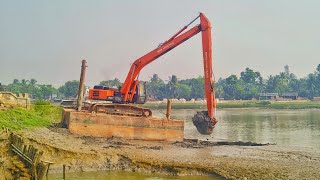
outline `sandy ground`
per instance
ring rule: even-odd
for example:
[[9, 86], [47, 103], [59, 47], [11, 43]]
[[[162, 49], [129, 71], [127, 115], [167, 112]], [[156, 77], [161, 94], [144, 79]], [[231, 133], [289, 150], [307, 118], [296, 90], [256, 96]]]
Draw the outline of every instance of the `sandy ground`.
[[[320, 179], [320, 154], [318, 150], [307, 148], [294, 149], [277, 145], [272, 145], [260, 146], [259, 144], [245, 143], [223, 143], [228, 145], [205, 142], [187, 141], [180, 143], [135, 141], [131, 140], [84, 137], [69, 134], [67, 130], [62, 128], [43, 128], [30, 131], [22, 131], [18, 133], [25, 138], [27, 142], [44, 151], [43, 160], [55, 162], [50, 168], [50, 173], [61, 173], [63, 164], [67, 165], [67, 172], [78, 171], [119, 170], [123, 170], [137, 172], [145, 172], [166, 174], [173, 175], [188, 175], [211, 174], [215, 176], [230, 179]], [[0, 168], [0, 173], [6, 171]]]

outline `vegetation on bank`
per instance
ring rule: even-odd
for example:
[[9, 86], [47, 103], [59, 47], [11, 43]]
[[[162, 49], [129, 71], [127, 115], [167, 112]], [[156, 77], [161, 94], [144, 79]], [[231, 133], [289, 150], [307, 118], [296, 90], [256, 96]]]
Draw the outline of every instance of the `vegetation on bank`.
[[[283, 71], [275, 75], [271, 75], [266, 78], [262, 77], [260, 72], [247, 68], [238, 75], [231, 75], [225, 79], [221, 78], [216, 80], [215, 85], [215, 94], [217, 98], [222, 98], [226, 100], [246, 100], [259, 99], [260, 93], [277, 93], [281, 95], [289, 92], [293, 92], [297, 93], [299, 97], [310, 99], [320, 96], [320, 63], [315, 69], [315, 71], [310, 73], [305, 77], [299, 78], [294, 74], [290, 72], [288, 64], [285, 66]], [[204, 99], [204, 80], [202, 76], [196, 78], [184, 79], [179, 78], [175, 75], [170, 76], [168, 80], [163, 80], [155, 73], [147, 82], [147, 86], [148, 100], [161, 100], [165, 98], [178, 99]], [[61, 98], [67, 98], [76, 97], [79, 84], [78, 80], [68, 81], [59, 88], [55, 88], [51, 85], [45, 85], [37, 84], [37, 80], [33, 79], [28, 80], [24, 79], [20, 80], [14, 79], [12, 83], [7, 85], [0, 85], [0, 91], [3, 90], [10, 91], [14, 93], [27, 93], [31, 94], [33, 99], [51, 99], [53, 94]], [[115, 78], [112, 80], [101, 81], [99, 85], [111, 87], [121, 87], [122, 83], [119, 79]]]
[[61, 112], [61, 107], [55, 106], [48, 102], [42, 101], [38, 101], [33, 104], [32, 103], [31, 109], [28, 110], [23, 108], [1, 109], [0, 110], [0, 128], [4, 127], [8, 128], [12, 130], [18, 130], [26, 128], [43, 127], [49, 126], [49, 125], [53, 123], [58, 122], [61, 120], [62, 110]]
[[[296, 102], [292, 101], [286, 102], [281, 102], [261, 101], [231, 101], [229, 102], [217, 103], [217, 108], [259, 108], [280, 109], [311, 109], [313, 108], [320, 109], [320, 102], [309, 101], [305, 102]], [[206, 109], [206, 104], [204, 103], [172, 103], [172, 109]], [[161, 104], [153, 103], [148, 103], [141, 106], [153, 109], [166, 109], [166, 103], [159, 103]]]

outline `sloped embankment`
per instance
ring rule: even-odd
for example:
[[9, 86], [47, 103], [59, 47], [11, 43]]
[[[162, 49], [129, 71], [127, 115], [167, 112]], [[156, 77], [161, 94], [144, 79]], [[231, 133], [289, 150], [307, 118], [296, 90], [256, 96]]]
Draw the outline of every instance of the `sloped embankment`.
[[18, 133], [25, 138], [24, 141], [38, 149], [44, 152], [42, 156], [42, 160], [54, 162], [54, 164], [50, 166], [50, 173], [62, 173], [62, 165], [66, 165], [68, 172], [111, 170], [122, 170], [136, 172], [142, 172], [157, 173], [171, 175], [187, 175], [210, 174], [214, 173], [204, 167], [198, 167], [189, 162], [173, 162], [169, 159], [164, 161], [151, 158], [154, 156], [152, 152], [160, 152], [170, 144], [162, 142], [127, 141], [119, 139], [91, 138], [93, 137], [78, 137], [69, 134], [66, 129], [55, 128], [54, 131], [44, 128], [32, 132], [30, 131], [22, 131]]
[[206, 175], [210, 174], [217, 177], [218, 175], [230, 179], [239, 179], [243, 178], [254, 179], [298, 179], [320, 177], [320, 174], [317, 168], [320, 166], [320, 159], [319, 152], [315, 152], [309, 149], [298, 150], [294, 150], [276, 145], [267, 145], [251, 143], [235, 142], [209, 143], [211, 142], [193, 140], [180, 143], [137, 141], [128, 140], [85, 137], [76, 136], [68, 133], [67, 129], [59, 128], [43, 128], [32, 131], [20, 131], [19, 134], [24, 137], [34, 146], [44, 151], [43, 160], [51, 161], [55, 163], [50, 167], [50, 173], [58, 173], [62, 172], [62, 165], [65, 164], [68, 172], [107, 170], [122, 170], [136, 172], [144, 172], [157, 173], [171, 175]]
[[[172, 175], [212, 175], [218, 178], [239, 179], [315, 179], [320, 176], [317, 166], [320, 167], [320, 153], [311, 149], [294, 149], [278, 146], [280, 145], [269, 145], [239, 142], [222, 142], [218, 143], [214, 142], [193, 140], [173, 143], [166, 142], [144, 141], [132, 141], [114, 138], [113, 139], [84, 137], [76, 136], [69, 133], [67, 129], [59, 128], [39, 128], [31, 130], [21, 130], [16, 133], [23, 137], [25, 142], [44, 152], [42, 156], [42, 160], [54, 162], [50, 167], [49, 173], [61, 173], [63, 164], [67, 166], [67, 172], [72, 172], [110, 170], [121, 170], [135, 172], [145, 172]], [[0, 173], [5, 173], [8, 178], [20, 175], [22, 177], [28, 178], [23, 167], [8, 150], [7, 139], [1, 138], [1, 150], [5, 155], [0, 158], [2, 165], [0, 169]]]

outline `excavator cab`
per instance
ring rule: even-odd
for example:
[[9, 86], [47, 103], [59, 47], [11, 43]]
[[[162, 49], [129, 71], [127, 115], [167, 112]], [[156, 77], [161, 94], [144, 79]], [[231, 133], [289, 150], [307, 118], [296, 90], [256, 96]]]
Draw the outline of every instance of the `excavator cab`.
[[136, 93], [133, 98], [133, 102], [137, 104], [145, 104], [145, 103], [147, 99], [146, 84], [146, 82], [139, 82], [137, 85], [136, 89]]

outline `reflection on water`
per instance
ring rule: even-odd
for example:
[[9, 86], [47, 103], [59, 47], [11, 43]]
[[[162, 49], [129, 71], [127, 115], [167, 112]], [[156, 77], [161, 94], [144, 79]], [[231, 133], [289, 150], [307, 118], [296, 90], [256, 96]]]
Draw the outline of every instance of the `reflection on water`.
[[[171, 113], [173, 118], [182, 119], [186, 120], [185, 129], [185, 134], [186, 138], [194, 138], [205, 139], [207, 138], [214, 141], [251, 141], [261, 143], [275, 143], [279, 145], [291, 146], [310, 147], [320, 148], [320, 110], [311, 109], [307, 110], [283, 110], [261, 109], [221, 109], [217, 111], [217, 118], [219, 121], [212, 135], [207, 136], [199, 134], [193, 125], [191, 119], [197, 110], [175, 110]], [[155, 110], [154, 111], [155, 116], [164, 116]]]
[[[93, 172], [73, 173], [67, 173], [66, 175], [66, 179], [79, 180], [217, 180], [221, 178], [217, 178], [206, 176], [181, 176], [183, 177], [175, 176], [154, 175], [146, 174], [129, 172], [121, 171], [99, 171], [97, 172]], [[48, 180], [58, 180], [62, 179], [62, 175], [60, 174], [53, 174], [49, 175]]]

